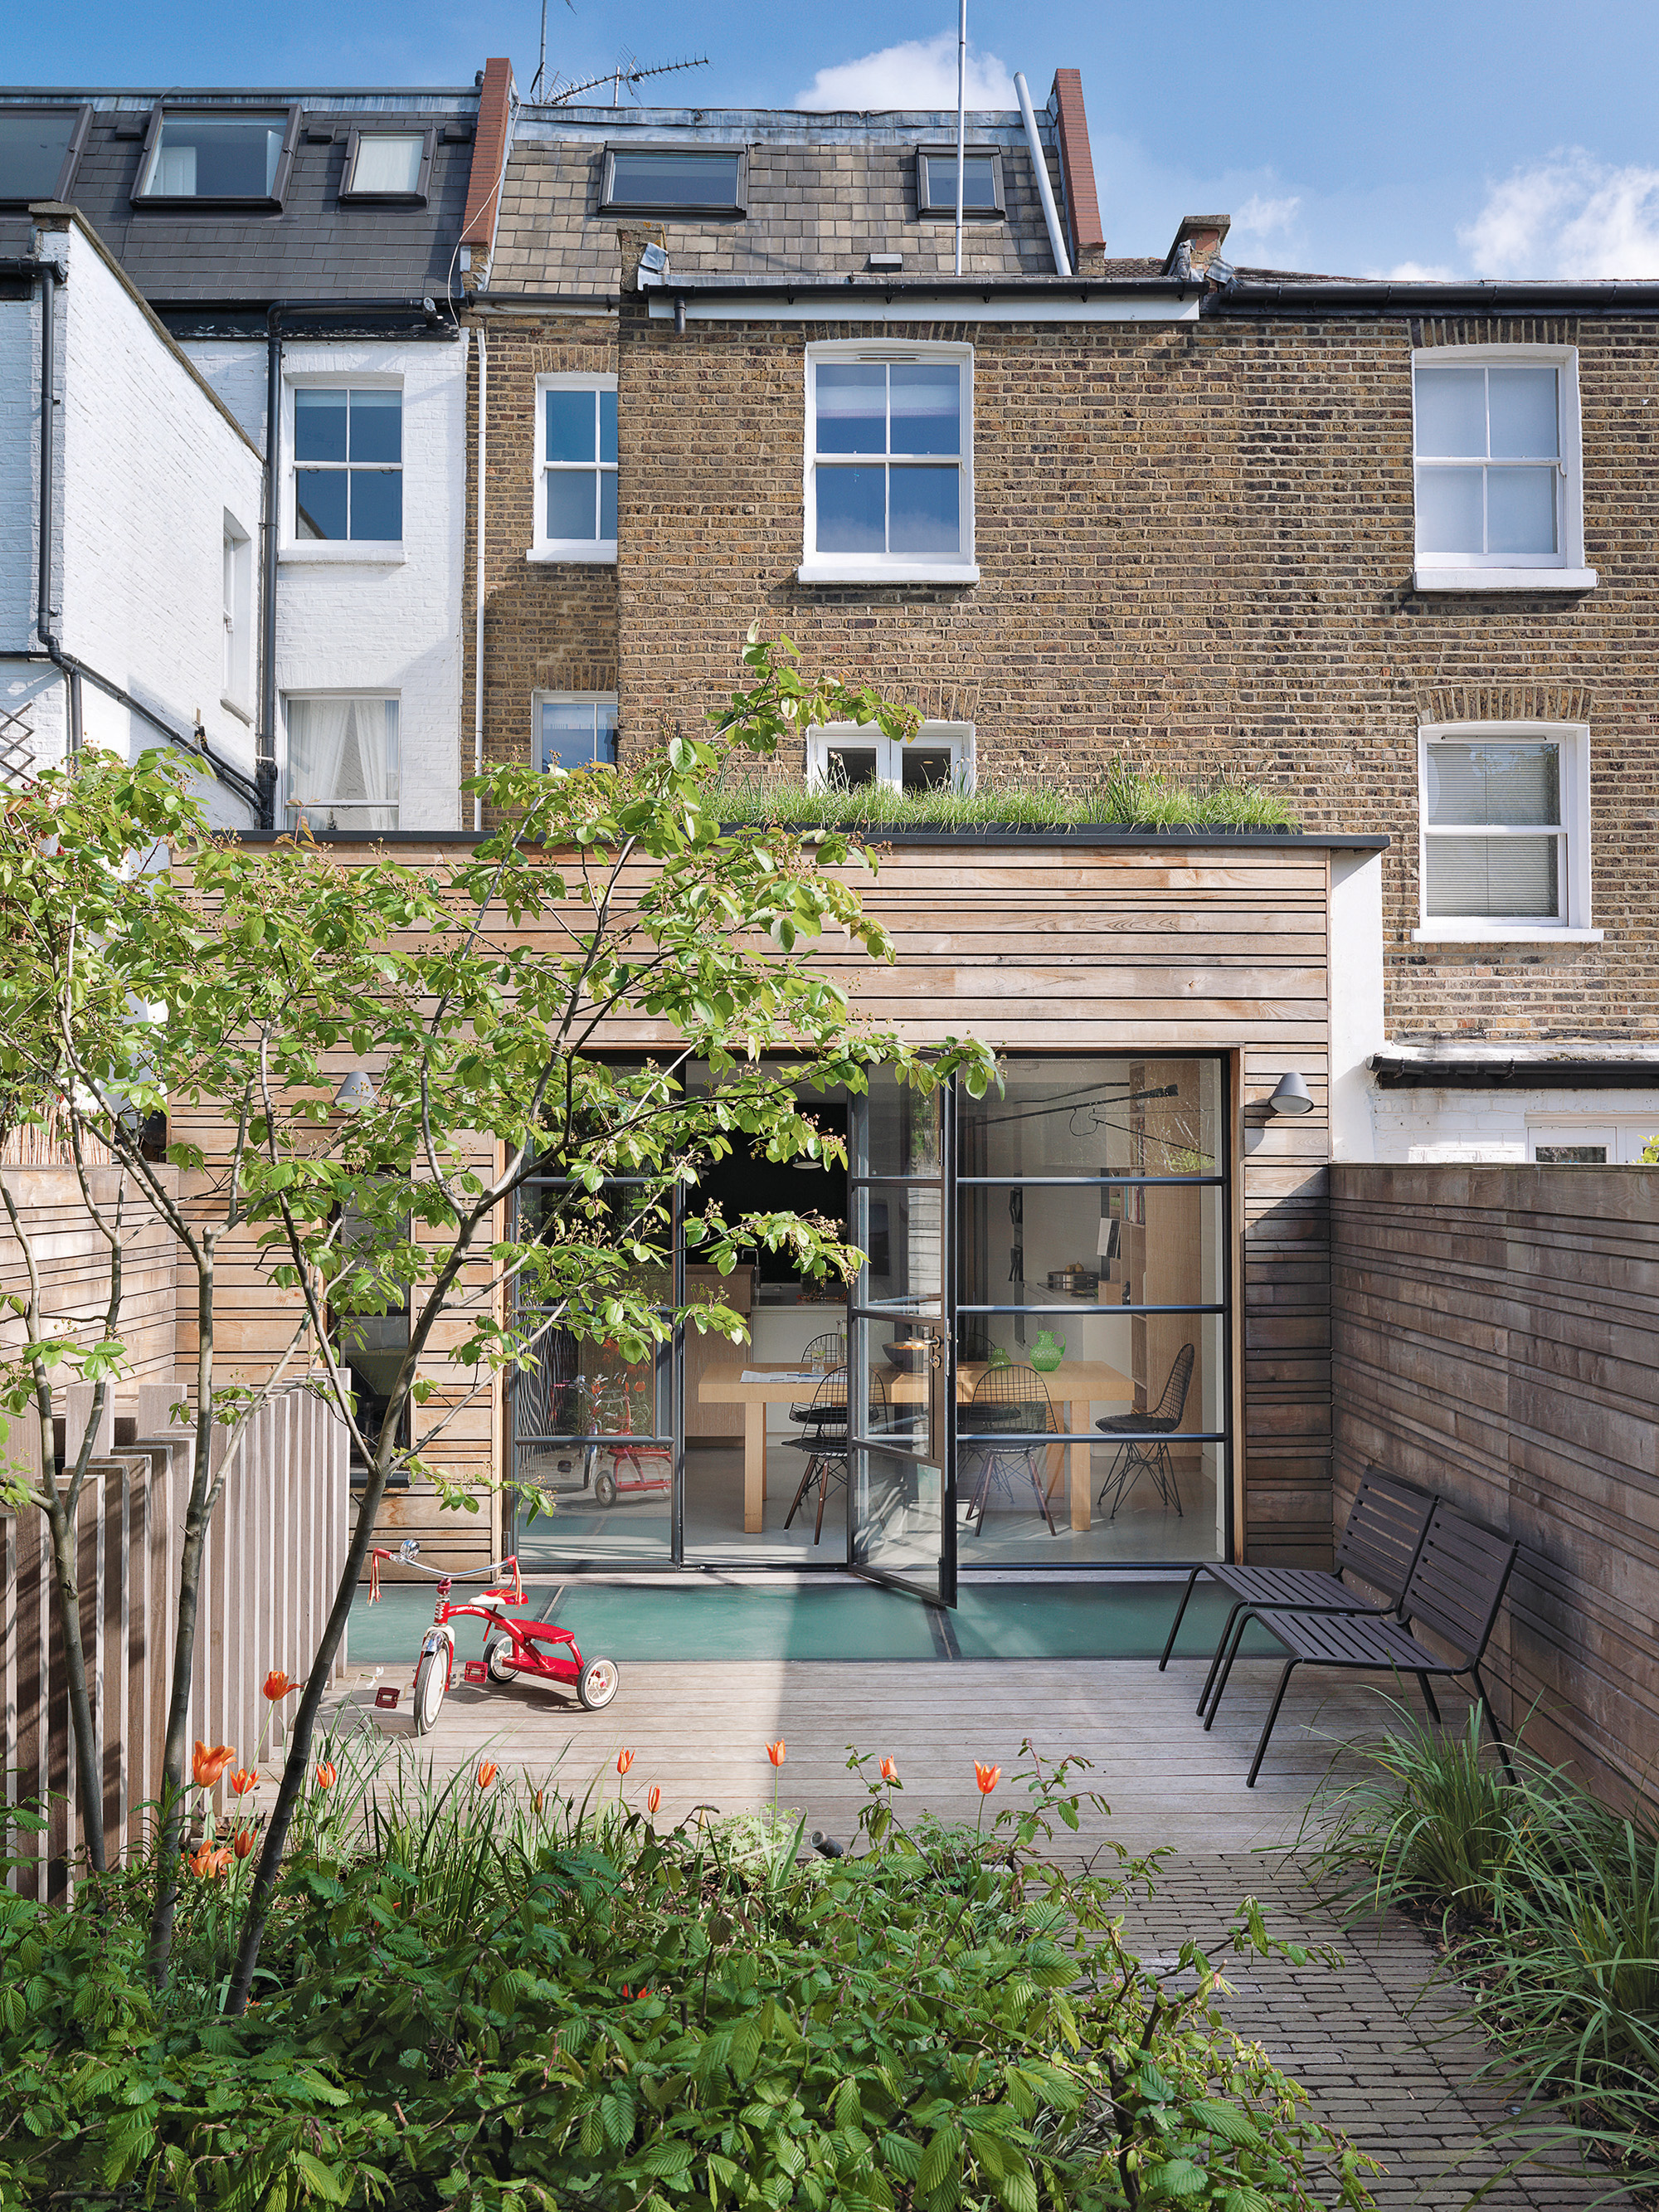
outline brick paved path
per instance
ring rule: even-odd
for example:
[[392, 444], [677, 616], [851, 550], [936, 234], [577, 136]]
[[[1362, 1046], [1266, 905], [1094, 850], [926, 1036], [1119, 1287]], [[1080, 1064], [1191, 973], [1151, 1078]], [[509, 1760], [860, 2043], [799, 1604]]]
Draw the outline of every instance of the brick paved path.
[[[1481, 2135], [1504, 2119], [1507, 2100], [1492, 2084], [1473, 2079], [1490, 2052], [1468, 2024], [1454, 1986], [1429, 1980], [1434, 1957], [1422, 1933], [1399, 1915], [1348, 1929], [1312, 1894], [1297, 1857], [1232, 1854], [1173, 1858], [1152, 1899], [1136, 1901], [1126, 1914], [1129, 1937], [1148, 1960], [1175, 1958], [1185, 1936], [1212, 1937], [1211, 1954], [1236, 1991], [1224, 2009], [1237, 2031], [1261, 2042], [1275, 2062], [1309, 2092], [1316, 2112], [1385, 2165], [1370, 2186], [1384, 2212], [1415, 2208], [1456, 2212], [1516, 2154], [1481, 2142]], [[1552, 2173], [1530, 2162], [1491, 2186], [1484, 2212], [1582, 2212], [1608, 2191], [1607, 2174]], [[1332, 1944], [1344, 1954], [1340, 1968], [1232, 1956], [1224, 1941], [1236, 1903], [1252, 1893], [1261, 1901], [1271, 1935], [1305, 1944]]]

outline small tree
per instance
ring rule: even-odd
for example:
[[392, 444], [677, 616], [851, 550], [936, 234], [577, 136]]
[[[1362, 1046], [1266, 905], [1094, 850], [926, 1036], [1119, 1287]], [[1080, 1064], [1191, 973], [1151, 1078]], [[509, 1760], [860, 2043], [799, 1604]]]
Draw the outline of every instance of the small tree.
[[[303, 843], [257, 852], [207, 836], [167, 770], [89, 761], [15, 808], [11, 853], [52, 918], [33, 968], [0, 997], [0, 1070], [104, 1142], [174, 1231], [198, 1273], [197, 1449], [167, 1752], [151, 1966], [165, 1976], [173, 1907], [195, 1593], [213, 1490], [204, 1440], [222, 1410], [241, 1415], [258, 1392], [220, 1380], [212, 1350], [218, 1249], [228, 1234], [253, 1243], [270, 1282], [301, 1301], [293, 1344], [347, 1422], [368, 1474], [340, 1585], [295, 1717], [285, 1766], [252, 1887], [229, 2003], [243, 2006], [322, 1700], [389, 1479], [403, 1467], [432, 1479], [454, 1504], [476, 1504], [435, 1459], [460, 1412], [559, 1328], [636, 1362], [678, 1324], [742, 1334], [743, 1316], [720, 1303], [665, 1312], [661, 1285], [675, 1193], [692, 1194], [687, 1238], [723, 1272], [745, 1244], [787, 1245], [805, 1273], [848, 1272], [854, 1257], [825, 1223], [797, 1212], [721, 1216], [694, 1201], [700, 1167], [744, 1142], [778, 1159], [841, 1152], [801, 1103], [803, 1086], [861, 1088], [877, 1064], [922, 1087], [958, 1066], [981, 1089], [992, 1066], [982, 1047], [951, 1042], [933, 1060], [861, 1018], [811, 953], [827, 929], [883, 960], [892, 949], [850, 878], [869, 862], [842, 835], [720, 826], [715, 783], [732, 744], [769, 752], [783, 732], [807, 721], [876, 721], [891, 737], [914, 733], [915, 713], [793, 668], [793, 647], [750, 640], [749, 678], [708, 740], [678, 735], [635, 769], [563, 776], [502, 769], [483, 781], [485, 799], [507, 827], [457, 860], [403, 866], [379, 855], [345, 868]], [[407, 1299], [408, 1342], [375, 1425], [359, 1415], [341, 1355], [342, 1328]], [[173, 1200], [136, 1137], [140, 1117], [167, 1109], [185, 1194]], [[65, 914], [100, 869], [122, 910], [77, 932]], [[82, 851], [46, 832], [73, 790], [100, 829]], [[374, 1103], [346, 1115], [334, 1097], [343, 1065], [370, 1073]], [[163, 875], [116, 863], [169, 833], [174, 866]], [[533, 1172], [556, 1194], [521, 1223], [510, 1202]], [[624, 1061], [607, 1056], [624, 1024], [666, 1041]]]

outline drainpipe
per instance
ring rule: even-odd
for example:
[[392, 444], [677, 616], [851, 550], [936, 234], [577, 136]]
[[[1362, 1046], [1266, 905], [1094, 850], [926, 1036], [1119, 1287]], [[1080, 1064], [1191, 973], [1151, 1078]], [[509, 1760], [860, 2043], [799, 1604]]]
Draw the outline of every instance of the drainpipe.
[[258, 827], [270, 831], [276, 828], [276, 580], [277, 576], [283, 321], [295, 314], [321, 314], [344, 320], [360, 313], [422, 313], [430, 329], [442, 320], [430, 296], [420, 299], [401, 298], [275, 301], [269, 306], [266, 319], [267, 359], [266, 431], [262, 532], [263, 546], [262, 659], [259, 722], [256, 735], [256, 778], [259, 790]]
[[[488, 372], [486, 332], [481, 326], [477, 332], [478, 360], [478, 396], [477, 534], [475, 550], [475, 704], [474, 708], [475, 775], [483, 775], [484, 762], [484, 701], [483, 686]], [[473, 828], [475, 836], [481, 836], [483, 829], [483, 805], [481, 793], [474, 793]]]
[[1046, 157], [1040, 138], [1024, 74], [1017, 72], [1013, 81], [1027, 139], [1056, 271], [1061, 277], [1070, 277], [1073, 273], [1051, 187]]

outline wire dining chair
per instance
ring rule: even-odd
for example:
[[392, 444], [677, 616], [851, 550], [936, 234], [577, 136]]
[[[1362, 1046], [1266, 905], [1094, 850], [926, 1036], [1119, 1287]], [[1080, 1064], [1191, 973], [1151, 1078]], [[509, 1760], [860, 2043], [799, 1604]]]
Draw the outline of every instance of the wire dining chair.
[[[825, 1375], [808, 1411], [811, 1418], [800, 1437], [785, 1440], [783, 1448], [805, 1453], [807, 1461], [784, 1524], [787, 1530], [816, 1477], [818, 1491], [813, 1541], [815, 1547], [821, 1539], [827, 1498], [832, 1486], [845, 1488], [848, 1480], [849, 1442], [848, 1369], [843, 1364]], [[881, 1434], [886, 1425], [887, 1394], [881, 1376], [873, 1374], [869, 1377], [868, 1425], [871, 1433]]]
[[1109, 1520], [1143, 1474], [1150, 1474], [1166, 1510], [1172, 1503], [1179, 1518], [1184, 1516], [1167, 1437], [1181, 1425], [1195, 1359], [1195, 1346], [1189, 1340], [1176, 1353], [1158, 1404], [1148, 1413], [1105, 1417], [1097, 1420], [1095, 1426], [1108, 1436], [1122, 1439], [1098, 1496], [1098, 1506], [1104, 1508], [1109, 1492], [1112, 1495]]
[[981, 1534], [994, 1482], [1014, 1498], [1018, 1470], [1030, 1481], [1037, 1507], [1051, 1535], [1056, 1529], [1036, 1462], [1048, 1447], [1030, 1440], [1029, 1431], [1054, 1432], [1053, 1408], [1042, 1376], [1027, 1365], [1012, 1365], [988, 1370], [976, 1384], [971, 1399], [958, 1414], [958, 1446], [963, 1454], [980, 1456], [984, 1463], [966, 1517]]

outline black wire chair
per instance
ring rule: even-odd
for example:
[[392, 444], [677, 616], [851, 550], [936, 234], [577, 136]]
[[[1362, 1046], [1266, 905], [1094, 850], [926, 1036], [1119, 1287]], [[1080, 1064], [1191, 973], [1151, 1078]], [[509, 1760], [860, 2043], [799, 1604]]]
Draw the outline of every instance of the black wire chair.
[[[1054, 1424], [1047, 1388], [1040, 1375], [1028, 1365], [1011, 1365], [988, 1370], [976, 1384], [972, 1397], [957, 1416], [958, 1451], [983, 1458], [982, 1471], [965, 1517], [981, 1534], [993, 1483], [1000, 1484], [1012, 1500], [1015, 1494], [1014, 1471], [1022, 1468], [1032, 1487], [1036, 1504], [1051, 1535], [1056, 1530], [1036, 1461], [1048, 1448], [1030, 1439], [1030, 1431], [1053, 1433]], [[1008, 1432], [1027, 1432], [1024, 1439], [1017, 1442]]]
[[[843, 1365], [826, 1373], [807, 1411], [811, 1418], [801, 1437], [785, 1440], [783, 1448], [805, 1453], [806, 1463], [783, 1527], [789, 1528], [816, 1477], [818, 1491], [813, 1540], [815, 1547], [821, 1539], [827, 1499], [831, 1486], [845, 1488], [848, 1478], [849, 1444], [848, 1369]], [[887, 1395], [881, 1376], [872, 1374], [869, 1380], [869, 1427], [871, 1433], [882, 1433], [886, 1426]]]
[[1109, 1520], [1143, 1473], [1151, 1475], [1165, 1510], [1173, 1504], [1178, 1517], [1184, 1517], [1167, 1436], [1180, 1427], [1195, 1359], [1195, 1346], [1189, 1340], [1176, 1352], [1159, 1403], [1150, 1412], [1101, 1418], [1095, 1426], [1107, 1435], [1122, 1439], [1098, 1496], [1098, 1507], [1104, 1508], [1109, 1492], [1112, 1495]]
[[[802, 1370], [824, 1373], [846, 1366], [848, 1353], [847, 1339], [843, 1332], [833, 1331], [821, 1334], [808, 1343], [800, 1357], [799, 1364]], [[788, 1408], [788, 1419], [799, 1425], [806, 1425], [817, 1419], [813, 1405], [793, 1404]]]

